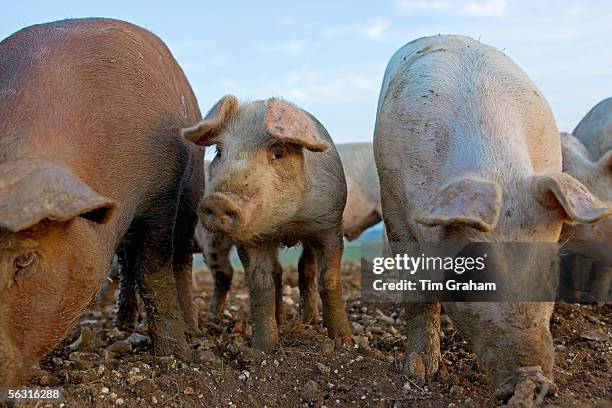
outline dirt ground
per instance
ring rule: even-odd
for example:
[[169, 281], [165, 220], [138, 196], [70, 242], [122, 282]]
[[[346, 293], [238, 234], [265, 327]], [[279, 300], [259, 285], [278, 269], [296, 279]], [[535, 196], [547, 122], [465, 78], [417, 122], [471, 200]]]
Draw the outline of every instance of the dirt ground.
[[[224, 316], [216, 320], [205, 313], [211, 291], [212, 282], [208, 271], [200, 270], [193, 275], [201, 310], [200, 323], [205, 335], [192, 341], [196, 356], [195, 362], [184, 364], [171, 357], [154, 357], [144, 324], [139, 326], [134, 333], [124, 333], [112, 328], [113, 307], [96, 304], [86, 314], [64, 342], [44, 359], [31, 385], [55, 385], [63, 388], [65, 407], [285, 407], [491, 407], [499, 405], [481, 365], [449, 321], [444, 325], [442, 347], [445, 369], [437, 379], [428, 384], [417, 384], [402, 376], [400, 366], [403, 359], [404, 340], [401, 308], [397, 305], [363, 304], [360, 298], [358, 262], [345, 262], [343, 266], [344, 294], [356, 343], [352, 349], [336, 345], [327, 338], [321, 325], [303, 326], [297, 319], [297, 274], [294, 268], [286, 270], [284, 295], [289, 323], [281, 328], [281, 348], [275, 355], [265, 355], [249, 348], [251, 329], [248, 318], [248, 298], [242, 274], [237, 271]], [[552, 322], [556, 356], [555, 377], [559, 392], [545, 401], [546, 407], [612, 407], [612, 305], [558, 304]], [[47, 406], [39, 403], [28, 406]]]

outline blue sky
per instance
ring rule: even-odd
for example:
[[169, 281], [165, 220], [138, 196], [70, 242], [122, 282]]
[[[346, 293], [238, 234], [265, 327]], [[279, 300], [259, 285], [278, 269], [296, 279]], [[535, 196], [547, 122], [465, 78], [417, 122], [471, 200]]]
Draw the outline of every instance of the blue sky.
[[282, 96], [314, 114], [327, 128], [336, 142], [369, 141], [372, 137], [377, 99], [385, 67], [392, 54], [402, 45], [418, 37], [440, 33], [468, 35], [503, 50], [525, 70], [544, 93], [552, 107], [560, 130], [571, 130], [593, 105], [612, 94], [612, 2], [604, 1], [418, 0], [374, 1], [291, 1], [277, 2], [255, 1], [153, 1], [143, 2], [106, 0], [99, 2], [69, 1], [22, 1], [3, 7], [0, 16], [0, 37], [4, 38], [27, 25], [72, 17], [104, 16], [125, 20], [150, 29], [166, 42], [185, 71], [195, 91], [202, 111], [206, 112], [224, 94], [234, 94], [243, 100]]

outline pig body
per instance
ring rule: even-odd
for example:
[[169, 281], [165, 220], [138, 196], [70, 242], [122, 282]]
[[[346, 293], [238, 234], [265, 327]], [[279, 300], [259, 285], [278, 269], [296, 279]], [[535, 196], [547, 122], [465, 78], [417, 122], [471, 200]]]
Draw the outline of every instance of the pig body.
[[[501, 52], [466, 37], [436, 36], [415, 40], [397, 51], [387, 67], [379, 99], [374, 141], [375, 159], [380, 179], [383, 216], [392, 254], [410, 253], [415, 242], [425, 251], [430, 242], [557, 242], [564, 221], [593, 222], [608, 216], [610, 210], [574, 179], [561, 173], [561, 153], [556, 126], [548, 104], [526, 74]], [[443, 307], [462, 334], [468, 339], [499, 387], [521, 366], [536, 382], [549, 383], [552, 373], [553, 353], [549, 322], [553, 307], [551, 302], [529, 303], [459, 303], [447, 302]], [[408, 332], [406, 370], [410, 376], [434, 375], [440, 363], [439, 320], [440, 304], [408, 304], [407, 322]], [[554, 273], [556, 247], [533, 245], [518, 257], [510, 257], [500, 246], [490, 260], [496, 262], [496, 269], [507, 274], [505, 282], [516, 286], [517, 291], [530, 289], [521, 285], [534, 279], [548, 280]]]
[[[583, 118], [574, 131], [575, 135], [560, 133], [563, 159], [563, 171], [575, 177], [599, 197], [608, 202], [612, 202], [612, 98], [608, 98], [598, 104]], [[563, 271], [566, 275], [567, 284], [575, 291], [569, 296], [578, 296], [577, 300], [588, 302], [609, 300], [612, 294], [612, 257], [604, 244], [608, 244], [612, 237], [612, 220], [608, 218], [603, 222], [593, 225], [564, 225], [562, 233], [562, 241], [566, 243], [563, 249]]]
[[[343, 167], [347, 185], [347, 199], [342, 222], [344, 236], [350, 241], [358, 238], [365, 230], [381, 221], [380, 194], [379, 184], [373, 154], [373, 147], [371, 143], [350, 143], [336, 145]], [[199, 223], [196, 227], [196, 240], [206, 262], [213, 275], [215, 284], [209, 310], [216, 315], [222, 312], [232, 280], [233, 270], [230, 260], [230, 253], [233, 243], [231, 239], [223, 234], [208, 232]], [[206, 161], [205, 166], [207, 174], [209, 165]], [[276, 296], [282, 296], [281, 292]]]
[[77, 19], [32, 26], [17, 32], [0, 43], [0, 248], [2, 266], [0, 280], [0, 385], [19, 382], [32, 364], [56, 344], [79, 317], [100, 286], [116, 251], [127, 258], [121, 279], [138, 288], [146, 308], [150, 333], [156, 354], [188, 355], [189, 351], [185, 338], [185, 319], [194, 327], [190, 295], [191, 250], [184, 252], [192, 238], [196, 219], [195, 209], [201, 186], [201, 152], [185, 143], [180, 136], [179, 129], [199, 119], [200, 115], [194, 95], [180, 68], [165, 45], [150, 32], [125, 22], [106, 19]]
[[343, 216], [343, 229], [345, 237], [350, 241], [355, 240], [367, 229], [381, 221], [380, 191], [378, 178], [374, 161], [373, 148], [372, 143], [350, 143], [346, 144], [338, 144], [337, 148], [345, 172], [347, 187], [347, 201]]
[[205, 193], [199, 206], [199, 220], [207, 230], [228, 236], [238, 244], [238, 252], [244, 266], [250, 294], [251, 312], [253, 323], [253, 347], [265, 350], [275, 349], [278, 339], [277, 323], [283, 321], [281, 289], [282, 285], [282, 271], [278, 258], [278, 246], [292, 246], [301, 241], [304, 248], [299, 265], [302, 318], [308, 322], [316, 319], [315, 285], [313, 280], [318, 276], [318, 285], [323, 307], [323, 319], [330, 336], [348, 340], [350, 336], [347, 317], [342, 302], [340, 280], [340, 263], [343, 249], [342, 232], [342, 215], [346, 200], [346, 187], [343, 169], [337, 152], [330, 137], [321, 124], [309, 114], [284, 101], [273, 99], [240, 105], [234, 96], [226, 96], [219, 101], [202, 121], [194, 126], [183, 130], [185, 137], [201, 145], [216, 145], [217, 155], [210, 164]]

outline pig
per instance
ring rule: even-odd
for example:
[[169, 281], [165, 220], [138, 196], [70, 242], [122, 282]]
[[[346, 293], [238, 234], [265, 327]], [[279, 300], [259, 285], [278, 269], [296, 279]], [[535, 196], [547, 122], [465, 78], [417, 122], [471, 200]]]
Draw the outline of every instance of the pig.
[[343, 216], [343, 227], [344, 235], [349, 242], [358, 238], [365, 230], [382, 221], [382, 210], [380, 204], [380, 189], [374, 160], [372, 143], [349, 143], [347, 144], [338, 144], [337, 149], [343, 165], [347, 184], [347, 201]]
[[227, 95], [217, 102], [202, 121], [181, 131], [185, 138], [201, 146], [216, 146], [216, 155], [211, 163], [204, 194], [198, 208], [199, 219], [205, 229], [228, 236], [237, 244], [239, 256], [244, 267], [250, 298], [251, 316], [253, 323], [252, 347], [266, 351], [274, 351], [278, 342], [278, 323], [283, 321], [282, 299], [272, 293], [280, 293], [282, 273], [278, 259], [278, 249], [281, 245], [292, 246], [301, 241], [303, 250], [299, 264], [299, 276], [302, 319], [314, 322], [316, 309], [314, 278], [318, 275], [318, 286], [323, 308], [323, 320], [329, 336], [347, 342], [352, 341], [341, 294], [340, 265], [343, 251], [342, 216], [346, 201], [346, 182], [340, 159], [329, 134], [313, 116], [290, 103], [280, 99], [270, 99], [240, 104], [235, 96]]
[[121, 279], [134, 282], [145, 305], [155, 355], [191, 356], [185, 333], [188, 327], [196, 329], [190, 297], [191, 251], [184, 251], [194, 232], [201, 181], [202, 150], [182, 140], [180, 129], [201, 118], [196, 99], [182, 71], [163, 42], [152, 33], [126, 22], [108, 19], [72, 19], [27, 27], [0, 42], [0, 387], [22, 383], [32, 365], [63, 338], [99, 289], [113, 257], [120, 247], [127, 260]]
[[[213, 316], [217, 316], [221, 315], [225, 307], [228, 292], [231, 286], [234, 271], [230, 260], [231, 250], [234, 244], [233, 240], [228, 236], [221, 233], [210, 232], [204, 229], [199, 222], [196, 226], [195, 239], [197, 243], [197, 248], [202, 254], [205, 262], [213, 275], [214, 285], [213, 292], [209, 306], [209, 311]], [[281, 296], [282, 302], [282, 293], [277, 293], [276, 296]], [[279, 316], [282, 322], [283, 317]]]
[[[570, 299], [589, 302], [610, 300], [612, 291], [612, 258], [608, 247], [604, 247], [612, 240], [612, 218], [594, 225], [568, 224], [564, 225], [560, 240], [566, 244], [562, 248], [565, 283], [578, 292], [568, 294]], [[560, 132], [563, 161], [563, 171], [575, 177], [599, 197], [608, 202], [612, 200], [612, 98], [597, 105], [580, 123], [576, 129], [583, 140], [589, 144], [591, 151], [575, 136], [564, 132]], [[606, 105], [608, 113], [604, 113]]]
[[[505, 54], [468, 37], [442, 35], [416, 39], [395, 52], [387, 67], [379, 98], [374, 139], [374, 152], [380, 183], [383, 218], [392, 254], [408, 254], [415, 242], [425, 251], [428, 243], [451, 242], [468, 243], [519, 242], [552, 244], [528, 246], [519, 257], [512, 258], [498, 245], [489, 256], [497, 269], [507, 274], [504, 283], [519, 285], [535, 274], [545, 279], [556, 271], [557, 243], [564, 222], [588, 224], [600, 221], [610, 214], [611, 207], [597, 198], [573, 177], [562, 173], [560, 144], [556, 125], [548, 103], [526, 74]], [[501, 396], [509, 397], [520, 379], [534, 380], [544, 396], [552, 386], [553, 348], [549, 325], [553, 302], [442, 302], [446, 312], [488, 370]], [[407, 304], [406, 375], [422, 378], [434, 377], [440, 366], [440, 302]]]
[[[343, 233], [346, 239], [350, 241], [357, 239], [365, 230], [381, 221], [380, 194], [373, 154], [373, 148], [371, 143], [350, 143], [335, 145], [342, 162], [347, 184], [347, 197], [346, 204], [343, 214]], [[214, 316], [222, 313], [233, 276], [233, 270], [230, 260], [230, 253], [233, 243], [230, 238], [222, 234], [208, 232], [199, 223], [196, 227], [195, 237], [206, 263], [212, 272], [215, 284], [209, 310]], [[208, 175], [209, 161], [205, 161], [205, 173]], [[278, 287], [276, 296], [282, 297], [281, 288]], [[314, 316], [318, 316], [315, 303]]]

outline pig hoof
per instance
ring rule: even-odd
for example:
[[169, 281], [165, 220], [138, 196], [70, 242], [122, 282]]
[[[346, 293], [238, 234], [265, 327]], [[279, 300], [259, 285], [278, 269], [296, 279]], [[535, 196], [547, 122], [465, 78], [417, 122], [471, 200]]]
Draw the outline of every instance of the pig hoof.
[[342, 336], [344, 337], [336, 336], [334, 339], [335, 344], [337, 348], [343, 347], [354, 348], [356, 343], [352, 336], [348, 335], [350, 336]]
[[508, 407], [523, 407], [540, 406], [543, 402], [547, 394], [556, 392], [556, 387], [553, 381], [545, 377], [540, 366], [531, 366], [518, 368], [514, 375], [503, 382], [497, 389], [495, 393], [496, 397], [508, 402]]
[[277, 349], [277, 345], [275, 342], [267, 341], [259, 341], [255, 339], [253, 339], [252, 346], [252, 348], [262, 351], [267, 354], [273, 354], [275, 353]]
[[177, 341], [170, 338], [165, 338], [158, 336], [152, 336], [153, 346], [155, 356], [166, 356], [173, 355], [180, 360], [185, 361], [190, 361], [193, 357], [193, 352], [186, 342], [185, 337]]

